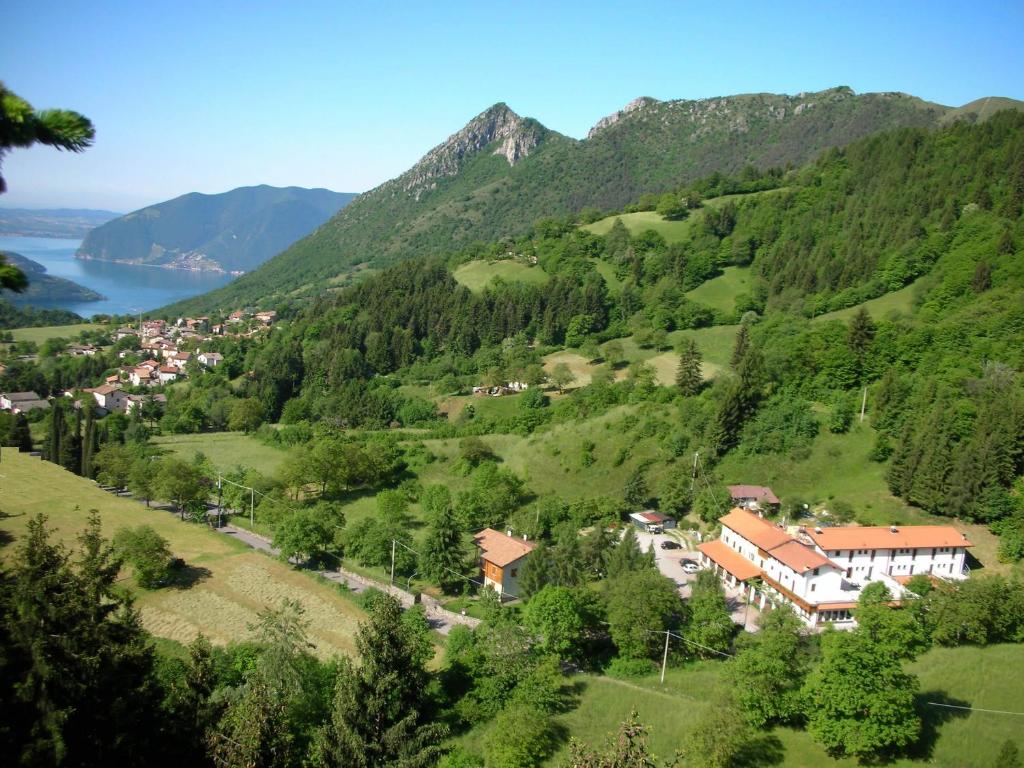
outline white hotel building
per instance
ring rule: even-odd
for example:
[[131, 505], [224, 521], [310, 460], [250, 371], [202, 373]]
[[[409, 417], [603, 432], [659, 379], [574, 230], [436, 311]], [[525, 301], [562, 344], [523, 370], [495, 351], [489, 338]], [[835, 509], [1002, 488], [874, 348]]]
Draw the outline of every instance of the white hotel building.
[[729, 586], [742, 586], [744, 596], [762, 608], [769, 602], [788, 604], [810, 628], [829, 621], [843, 627], [853, 625], [852, 613], [864, 585], [881, 580], [897, 600], [903, 595], [905, 582], [913, 575], [923, 574], [946, 579], [963, 579], [968, 574], [965, 565], [966, 548], [972, 546], [964, 535], [951, 526], [924, 526], [890, 527], [856, 526], [829, 528], [791, 528], [790, 532], [746, 510], [737, 507], [720, 519], [723, 528], [720, 538], [699, 546], [702, 565], [716, 571]]

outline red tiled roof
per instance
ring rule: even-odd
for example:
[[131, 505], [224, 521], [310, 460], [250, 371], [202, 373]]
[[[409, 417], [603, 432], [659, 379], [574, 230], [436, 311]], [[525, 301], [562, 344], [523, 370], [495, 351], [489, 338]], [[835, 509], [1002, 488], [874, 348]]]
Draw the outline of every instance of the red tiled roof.
[[474, 544], [481, 549], [481, 557], [499, 567], [503, 567], [529, 554], [536, 546], [534, 542], [515, 538], [488, 527], [474, 536]]
[[755, 565], [729, 547], [720, 538], [699, 545], [697, 549], [739, 580], [743, 581], [761, 575], [762, 571]]
[[789, 534], [754, 514], [741, 508], [735, 508], [718, 520], [723, 524], [760, 548], [766, 550], [770, 550], [793, 539]]
[[796, 540], [791, 540], [770, 550], [770, 555], [798, 573], [802, 573], [806, 571], [821, 567], [830, 567], [840, 569], [837, 565], [809, 546], [803, 544]]
[[895, 526], [895, 533], [891, 528], [883, 526], [850, 526], [823, 528], [819, 530], [811, 528], [804, 530], [822, 550], [862, 549], [879, 550], [951, 547], [969, 547], [974, 546], [965, 535], [952, 526], [923, 525], [919, 526]]
[[780, 504], [779, 500], [769, 487], [754, 485], [730, 485], [728, 488], [731, 498], [738, 499], [752, 498], [758, 501], [763, 501], [769, 504]]

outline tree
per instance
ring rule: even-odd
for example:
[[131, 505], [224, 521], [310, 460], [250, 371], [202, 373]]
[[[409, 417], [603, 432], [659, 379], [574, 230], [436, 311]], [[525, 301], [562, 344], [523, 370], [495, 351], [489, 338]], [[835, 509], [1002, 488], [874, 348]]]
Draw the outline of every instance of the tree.
[[429, 639], [422, 634], [410, 632], [403, 622], [401, 606], [390, 596], [380, 596], [372, 605], [368, 621], [361, 624], [356, 636], [359, 665], [354, 666], [346, 660], [340, 663], [330, 721], [316, 733], [309, 763], [318, 768], [349, 766], [372, 768], [397, 764], [414, 768], [431, 766], [441, 754], [440, 742], [447, 734], [444, 725], [428, 723], [423, 715], [426, 704], [427, 675], [424, 664], [430, 653]]
[[579, 657], [585, 628], [585, 623], [582, 606], [573, 591], [566, 587], [548, 585], [532, 596], [526, 606], [524, 614], [524, 622], [539, 638], [540, 647], [543, 652], [553, 654], [564, 660], [574, 660]]
[[733, 350], [730, 361], [731, 366], [734, 370], [738, 370], [740, 364], [747, 352], [748, 347], [750, 343], [748, 323], [741, 324], [734, 342]]
[[81, 450], [81, 476], [91, 479], [95, 475], [94, 458], [98, 446], [98, 441], [95, 426], [94, 410], [91, 402], [86, 402], [83, 406], [86, 412]]
[[28, 421], [26, 417], [23, 413], [17, 413], [15, 417], [14, 425], [10, 437], [10, 446], [19, 448], [19, 451], [26, 452], [32, 451], [33, 447], [33, 443]]
[[101, 538], [98, 514], [91, 513], [85, 530], [79, 539], [79, 555], [74, 561], [63, 546], [51, 542], [44, 515], [31, 519], [11, 576], [0, 575], [0, 645], [3, 649], [3, 664], [0, 670], [0, 699], [3, 703], [4, 722], [0, 732], [0, 750], [13, 765], [133, 765], [163, 750], [163, 741], [158, 721], [159, 699], [154, 672], [154, 650], [129, 599], [115, 585], [120, 565], [108, 544]]
[[875, 645], [883, 649], [895, 658], [912, 659], [927, 649], [931, 641], [920, 612], [912, 610], [913, 600], [905, 600], [902, 608], [891, 607], [892, 596], [885, 584], [880, 582], [873, 582], [866, 586], [860, 595], [855, 613], [859, 631], [867, 635]]
[[652, 568], [624, 573], [608, 583], [607, 598], [607, 616], [609, 632], [621, 658], [656, 658], [661, 652], [665, 638], [657, 633], [676, 628], [684, 614], [685, 608], [679, 596], [675, 583]]
[[650, 492], [646, 480], [643, 468], [638, 466], [629, 476], [624, 487], [623, 495], [625, 502], [635, 508], [645, 506], [650, 498]]
[[[74, 152], [81, 152], [91, 146], [95, 133], [92, 123], [79, 113], [68, 110], [36, 110], [26, 101], [9, 90], [0, 81], [0, 166], [7, 152], [14, 148], [26, 148], [40, 144]], [[0, 268], [0, 287], [12, 290], [22, 290], [10, 284]], [[0, 195], [8, 188], [0, 173]]]
[[144, 588], [151, 589], [165, 585], [170, 577], [173, 557], [167, 540], [158, 534], [151, 526], [144, 525], [134, 528], [125, 527], [118, 530], [113, 539], [114, 546], [123, 558], [133, 566], [137, 582]]
[[862, 306], [850, 321], [847, 337], [848, 346], [862, 365], [876, 334], [876, 327], [866, 307]]
[[204, 483], [204, 479], [199, 470], [192, 465], [179, 459], [171, 458], [166, 458], [157, 463], [155, 490], [156, 496], [172, 503], [178, 510], [183, 520], [186, 505], [195, 502], [205, 501], [208, 491]]
[[612, 339], [605, 344], [603, 350], [603, 358], [610, 366], [614, 368], [623, 360], [624, 356], [623, 343], [617, 339]]
[[920, 734], [921, 722], [915, 710], [914, 696], [918, 688], [918, 678], [903, 671], [901, 660], [873, 641], [869, 635], [858, 629], [850, 632], [829, 632], [822, 637], [822, 662], [808, 680], [805, 690], [807, 698], [808, 731], [833, 756], [849, 756], [864, 760], [890, 755], [912, 745]]
[[265, 416], [263, 406], [256, 398], [245, 398], [235, 402], [231, 409], [227, 426], [230, 431], [242, 431], [246, 433], [254, 432], [263, 423]]
[[515, 703], [507, 707], [498, 715], [486, 733], [484, 746], [485, 764], [490, 768], [531, 768], [538, 765], [555, 750], [557, 742], [551, 720], [540, 710], [528, 704]]
[[[423, 543], [419, 566], [423, 575], [441, 587], [443, 591], [450, 593], [465, 582], [459, 578], [465, 568], [465, 555], [463, 550], [462, 531], [453, 509], [449, 495], [446, 503], [434, 492], [434, 503], [440, 506], [429, 516], [427, 533]], [[447, 488], [438, 486], [444, 491], [447, 495]]]
[[273, 545], [280, 550], [280, 557], [286, 561], [296, 561], [301, 564], [309, 563], [314, 565], [321, 562], [329, 552], [336, 538], [336, 531], [344, 524], [344, 520], [324, 514], [322, 510], [314, 508], [297, 510], [289, 514], [275, 527]]
[[139, 456], [130, 462], [130, 468], [126, 484], [133, 497], [145, 501], [148, 508], [155, 492], [156, 482], [155, 471], [156, 467], [148, 456]]
[[999, 753], [994, 764], [994, 768], [1021, 768], [1022, 764], [1019, 749], [1013, 740], [1008, 739], [1003, 742]]
[[675, 383], [680, 392], [685, 396], [692, 396], [699, 392], [703, 381], [701, 369], [702, 363], [702, 357], [696, 342], [691, 338], [685, 338], [680, 345], [679, 349], [680, 361], [677, 369]]
[[606, 566], [608, 579], [612, 580], [624, 574], [653, 567], [653, 562], [650, 556], [641, 551], [634, 526], [630, 526], [625, 529], [621, 538], [605, 557]]
[[606, 751], [600, 752], [587, 750], [585, 746], [574, 739], [569, 744], [570, 754], [566, 768], [655, 768], [656, 764], [647, 747], [647, 728], [640, 723], [638, 713], [633, 710], [620, 727], [618, 733], [610, 739]]
[[558, 389], [560, 394], [563, 393], [565, 388], [576, 380], [576, 376], [572, 372], [566, 363], [562, 362], [555, 365], [550, 375], [551, 381], [555, 384]]
[[801, 634], [802, 623], [790, 610], [771, 610], [763, 616], [759, 633], [751, 636], [750, 644], [739, 651], [728, 669], [737, 705], [750, 725], [759, 729], [778, 724], [792, 724], [802, 718], [803, 709], [802, 688], [809, 666], [809, 654], [805, 647], [806, 641]]
[[718, 578], [709, 571], [701, 571], [692, 587], [691, 596], [688, 601], [689, 617], [686, 633], [687, 638], [701, 645], [695, 649], [697, 655], [706, 658], [727, 651], [730, 646], [735, 627], [726, 603], [723, 589]]
[[683, 746], [682, 753], [686, 760], [685, 765], [690, 768], [732, 768], [738, 756], [751, 738], [750, 730], [736, 706], [731, 701], [715, 701], [707, 708]]
[[93, 461], [97, 469], [97, 479], [102, 484], [117, 489], [125, 488], [128, 484], [132, 472], [134, 457], [124, 445], [114, 442], [106, 442], [97, 453]]

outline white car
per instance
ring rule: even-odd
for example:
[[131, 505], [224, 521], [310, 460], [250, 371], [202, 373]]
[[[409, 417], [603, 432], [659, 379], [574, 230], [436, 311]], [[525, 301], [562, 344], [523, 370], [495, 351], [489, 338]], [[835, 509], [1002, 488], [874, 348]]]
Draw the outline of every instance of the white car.
[[696, 574], [701, 570], [700, 566], [696, 563], [692, 561], [687, 561], [682, 564], [682, 569], [684, 573], [691, 574]]

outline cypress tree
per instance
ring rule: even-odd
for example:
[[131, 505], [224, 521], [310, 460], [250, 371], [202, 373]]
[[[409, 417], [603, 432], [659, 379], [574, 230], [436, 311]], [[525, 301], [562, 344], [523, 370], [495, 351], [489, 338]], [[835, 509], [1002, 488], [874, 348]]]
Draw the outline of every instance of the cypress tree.
[[94, 473], [93, 462], [93, 457], [98, 446], [95, 425], [94, 410], [89, 403], [85, 406], [86, 412], [84, 434], [82, 440], [81, 465], [81, 475], [91, 479]]
[[29, 425], [27, 419], [23, 413], [18, 413], [15, 417], [15, 421], [11, 436], [11, 443], [21, 451], [27, 452], [33, 450], [33, 444]]
[[44, 456], [48, 461], [59, 464], [61, 452], [61, 442], [64, 431], [64, 417], [63, 410], [58, 400], [54, 404], [50, 414], [49, 427], [47, 438], [44, 447]]
[[745, 356], [749, 345], [749, 326], [745, 323], [741, 325], [736, 337], [730, 363], [734, 370], [738, 369], [742, 360]]
[[702, 383], [701, 367], [702, 357], [695, 341], [691, 338], [687, 338], [682, 343], [679, 350], [680, 360], [677, 370], [675, 384], [684, 396], [696, 395], [699, 391]]
[[64, 418], [63, 427], [59, 456], [59, 462], [65, 469], [79, 475], [81, 471], [81, 435], [82, 421], [81, 410], [77, 409], [73, 423]]

